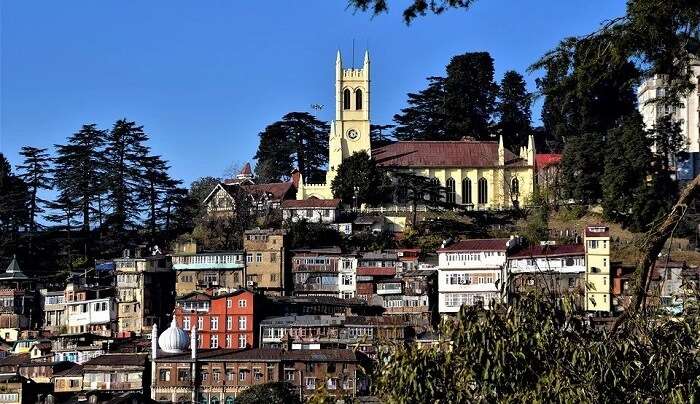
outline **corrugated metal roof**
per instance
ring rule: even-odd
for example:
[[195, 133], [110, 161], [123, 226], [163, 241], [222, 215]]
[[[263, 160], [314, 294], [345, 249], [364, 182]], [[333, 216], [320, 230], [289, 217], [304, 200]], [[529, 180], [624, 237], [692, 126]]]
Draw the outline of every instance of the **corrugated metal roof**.
[[283, 209], [298, 208], [339, 208], [341, 203], [341, 199], [328, 199], [308, 198], [310, 199], [296, 200], [287, 200], [283, 201], [281, 205]]
[[[399, 141], [372, 151], [372, 155], [379, 166], [390, 167], [487, 167], [498, 166], [498, 142], [484, 141], [460, 140], [462, 141]], [[506, 148], [504, 156], [506, 165], [524, 165], [525, 161]]]
[[481, 251], [506, 251], [507, 247], [506, 245], [509, 239], [470, 239], [468, 240], [462, 240], [454, 243], [443, 248], [438, 249], [437, 252]]
[[585, 250], [583, 244], [567, 244], [565, 245], [537, 245], [522, 249], [509, 255], [510, 258], [543, 257], [569, 256], [574, 255], [585, 255]]

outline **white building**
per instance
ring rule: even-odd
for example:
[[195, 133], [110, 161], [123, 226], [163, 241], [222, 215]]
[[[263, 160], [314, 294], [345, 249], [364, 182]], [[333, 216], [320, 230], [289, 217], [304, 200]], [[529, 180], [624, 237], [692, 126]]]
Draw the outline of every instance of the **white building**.
[[290, 220], [294, 221], [305, 220], [309, 222], [325, 223], [329, 224], [335, 222], [340, 210], [341, 204], [341, 199], [319, 199], [313, 198], [301, 200], [286, 200], [282, 202], [282, 211], [284, 220]]
[[114, 330], [117, 316], [116, 302], [110, 290], [106, 289], [76, 289], [73, 284], [69, 284], [66, 289], [65, 295], [66, 319], [66, 325], [68, 333], [72, 334], [83, 333], [92, 333], [105, 336], [110, 336]]
[[699, 117], [700, 113], [700, 103], [699, 99], [698, 88], [700, 73], [700, 61], [696, 60], [691, 65], [691, 81], [693, 88], [691, 92], [681, 99], [683, 105], [679, 107], [653, 103], [649, 103], [649, 101], [665, 95], [665, 90], [664, 85], [666, 81], [664, 77], [657, 75], [644, 81], [639, 88], [637, 92], [639, 108], [647, 128], [652, 128], [659, 118], [668, 115], [672, 115], [675, 120], [681, 122], [682, 133], [687, 145], [687, 152], [700, 152], [700, 121]]
[[339, 274], [338, 279], [339, 284], [338, 287], [338, 296], [341, 298], [352, 298], [356, 296], [357, 274], [357, 269], [358, 259], [354, 256], [343, 256], [339, 258], [338, 265], [338, 270]]
[[492, 301], [497, 302], [502, 302], [503, 273], [506, 260], [506, 253], [510, 244], [514, 244], [516, 240], [502, 239], [474, 239], [459, 241], [453, 244], [438, 249], [438, 311], [442, 314], [452, 314], [457, 313], [462, 305], [472, 305], [483, 302], [485, 308], [489, 307]]

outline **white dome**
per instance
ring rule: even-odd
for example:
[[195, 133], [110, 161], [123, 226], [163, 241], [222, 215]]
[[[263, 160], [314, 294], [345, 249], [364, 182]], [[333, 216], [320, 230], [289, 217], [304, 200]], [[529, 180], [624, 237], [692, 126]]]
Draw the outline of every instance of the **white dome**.
[[177, 327], [176, 321], [174, 318], [171, 324], [158, 338], [158, 343], [161, 350], [168, 353], [184, 353], [189, 347], [189, 336], [187, 332]]

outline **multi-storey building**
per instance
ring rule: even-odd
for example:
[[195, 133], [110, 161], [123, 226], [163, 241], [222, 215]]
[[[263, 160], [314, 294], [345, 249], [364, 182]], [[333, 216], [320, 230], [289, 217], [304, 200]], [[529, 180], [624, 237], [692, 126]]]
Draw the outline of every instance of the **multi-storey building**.
[[68, 361], [73, 363], [82, 364], [107, 352], [107, 346], [110, 339], [107, 337], [89, 333], [84, 333], [80, 334], [70, 334], [57, 336], [51, 339], [51, 350], [54, 362]]
[[434, 320], [433, 316], [437, 301], [437, 287], [436, 282], [437, 270], [413, 270], [403, 272], [400, 277], [378, 281], [376, 293], [380, 299], [386, 315], [399, 316], [408, 322], [416, 326], [427, 326]]
[[15, 340], [22, 331], [40, 329], [41, 321], [40, 306], [34, 282], [31, 278], [24, 274], [19, 265], [17, 258], [14, 255], [11, 261], [4, 273], [0, 273], [0, 336], [9, 336]]
[[268, 295], [280, 295], [285, 294], [288, 278], [285, 242], [286, 231], [271, 229], [255, 229], [245, 231], [243, 244], [246, 255], [246, 286], [263, 292]]
[[299, 249], [293, 251], [291, 272], [292, 272], [294, 287], [294, 294], [299, 296], [304, 295], [308, 296], [313, 295], [320, 296], [325, 295], [338, 296], [339, 292], [339, 274], [338, 267], [342, 252], [339, 247], [330, 247], [332, 248], [310, 249]]
[[338, 277], [339, 284], [338, 285], [338, 297], [346, 299], [355, 297], [357, 289], [357, 257], [352, 255], [346, 255], [339, 258], [338, 265], [339, 276]]
[[309, 222], [324, 223], [329, 224], [334, 223], [339, 215], [341, 207], [341, 199], [326, 199], [310, 198], [303, 200], [289, 200], [283, 201], [281, 206], [284, 220], [290, 220], [295, 222], [301, 220], [305, 220]]
[[359, 254], [356, 275], [356, 296], [363, 299], [368, 300], [377, 292], [377, 282], [394, 278], [401, 263], [396, 252], [386, 252], [379, 251], [375, 252], [366, 252]]
[[343, 349], [289, 350], [274, 348], [238, 350], [231, 349], [201, 350], [196, 349], [196, 331], [189, 335], [182, 330], [171, 325], [160, 337], [152, 336], [152, 351], [151, 398], [161, 402], [170, 402], [174, 403], [191, 402], [221, 403], [232, 404], [240, 393], [249, 387], [266, 383], [281, 382], [291, 383], [298, 391], [302, 399], [314, 393], [317, 387], [323, 385], [331, 395], [353, 396], [366, 394], [368, 385], [363, 367], [368, 361], [361, 353]]
[[584, 235], [584, 240], [586, 255], [585, 307], [587, 311], [610, 313], [612, 303], [611, 294], [612, 280], [610, 268], [610, 238], [608, 226], [600, 225], [592, 225], [586, 227]]
[[65, 299], [64, 290], [54, 291], [49, 291], [45, 289], [40, 290], [41, 298], [41, 305], [43, 313], [43, 330], [52, 334], [59, 334], [66, 331], [65, 304]]
[[439, 254], [438, 285], [438, 309], [440, 314], [453, 314], [458, 312], [462, 305], [483, 304], [485, 308], [489, 308], [492, 302], [502, 302], [503, 270], [506, 260], [506, 254], [509, 248], [516, 243], [516, 239], [473, 239], [459, 241], [436, 250]]
[[116, 301], [114, 295], [114, 289], [110, 288], [83, 288], [71, 283], [66, 286], [65, 294], [66, 316], [66, 325], [68, 333], [74, 334], [87, 332], [105, 336], [111, 336], [116, 329], [115, 325], [117, 312]]
[[256, 304], [259, 300], [254, 293], [246, 290], [238, 290], [234, 292], [213, 296], [201, 293], [194, 293], [178, 299], [175, 311], [175, 318], [178, 326], [186, 330], [197, 328], [198, 332], [197, 346], [204, 349], [227, 348], [241, 349], [255, 346], [256, 342], [257, 328], [256, 317], [254, 316]]
[[568, 295], [578, 307], [583, 308], [583, 294], [586, 268], [585, 263], [585, 249], [583, 244], [559, 245], [548, 242], [542, 245], [537, 245], [524, 248], [509, 254], [507, 262], [506, 273], [509, 298], [515, 298], [524, 293], [535, 290], [555, 296]]
[[132, 353], [120, 354], [105, 354], [85, 362], [82, 366], [82, 396], [98, 395], [115, 398], [126, 393], [133, 392], [148, 393], [150, 385], [150, 364], [147, 353]]
[[225, 251], [197, 252], [197, 247], [195, 243], [185, 243], [178, 246], [177, 252], [172, 255], [172, 267], [176, 274], [176, 295], [181, 296], [193, 292], [231, 291], [245, 287], [245, 256], [243, 251]]
[[164, 326], [165, 316], [173, 312], [174, 298], [173, 294], [175, 278], [171, 265], [170, 257], [162, 255], [132, 258], [126, 257], [114, 260], [116, 268], [116, 282], [118, 306], [117, 311], [117, 331], [121, 336], [136, 335], [148, 335], [153, 324]]

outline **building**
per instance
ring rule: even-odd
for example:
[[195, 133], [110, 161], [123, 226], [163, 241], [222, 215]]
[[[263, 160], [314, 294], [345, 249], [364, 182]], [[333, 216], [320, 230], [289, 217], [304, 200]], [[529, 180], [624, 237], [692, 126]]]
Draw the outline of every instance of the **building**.
[[196, 349], [196, 331], [189, 335], [174, 324], [158, 337], [154, 334], [152, 338], [152, 376], [151, 398], [160, 402], [200, 402], [233, 404], [238, 394], [249, 387], [266, 383], [285, 381], [291, 383], [303, 398], [313, 394], [318, 386], [324, 385], [330, 394], [341, 396], [353, 396], [366, 394], [368, 386], [363, 367], [368, 361], [361, 353], [350, 350], [335, 349], [301, 350], [296, 351], [274, 348], [238, 350], [230, 349], [204, 350]]
[[412, 325], [426, 327], [434, 321], [437, 305], [437, 270], [412, 270], [403, 272], [400, 277], [378, 281], [376, 294], [381, 300], [385, 315], [399, 316]]
[[294, 294], [298, 296], [339, 296], [339, 260], [343, 254], [339, 247], [329, 247], [331, 248], [307, 249], [297, 249], [292, 252], [292, 265], [291, 270], [293, 278], [293, 286]]
[[7, 340], [6, 336], [10, 336], [12, 340], [16, 339], [23, 330], [36, 330], [40, 329], [41, 322], [40, 303], [38, 298], [33, 280], [23, 273], [15, 255], [11, 261], [4, 273], [0, 273], [0, 335]]
[[682, 312], [685, 303], [697, 299], [697, 291], [700, 284], [700, 269], [697, 267], [690, 267], [684, 262], [677, 262], [660, 258], [653, 267], [650, 275], [649, 296], [646, 300], [651, 304], [655, 304], [668, 309], [674, 312]]
[[356, 315], [373, 316], [380, 315], [385, 311], [381, 306], [369, 305], [366, 300], [357, 298], [345, 298], [333, 296], [267, 296], [265, 304], [265, 312], [270, 316], [311, 315]]
[[334, 223], [339, 215], [341, 208], [341, 199], [319, 199], [315, 197], [301, 200], [287, 200], [282, 202], [282, 209], [283, 219], [294, 221], [305, 220], [309, 222], [324, 223], [329, 224]]
[[254, 229], [245, 231], [243, 243], [246, 254], [246, 287], [253, 288], [269, 295], [284, 295], [289, 282], [288, 278], [286, 249], [285, 244], [286, 231], [271, 229]]
[[70, 283], [66, 286], [65, 293], [66, 319], [66, 326], [68, 333], [74, 334], [83, 333], [92, 333], [108, 337], [113, 335], [116, 330], [117, 305], [114, 295], [114, 289], [110, 288], [94, 288], [80, 287], [74, 284]]
[[657, 103], [651, 102], [655, 99], [664, 97], [668, 79], [662, 75], [656, 75], [644, 81], [637, 90], [639, 110], [648, 129], [653, 128], [661, 117], [671, 116], [673, 120], [681, 123], [681, 132], [688, 152], [700, 152], [700, 121], [697, 112], [700, 108], [698, 89], [700, 73], [700, 62], [696, 59], [692, 59], [690, 67], [690, 81], [692, 85], [692, 90], [680, 99], [681, 105], [677, 106], [668, 105], [661, 102]]
[[560, 170], [562, 155], [554, 153], [546, 153], [544, 154], [537, 154], [535, 157], [536, 173], [537, 171], [536, 182], [538, 188], [540, 197], [546, 198], [546, 201], [550, 203], [555, 203], [559, 201], [560, 197]]
[[175, 288], [177, 297], [193, 292], [233, 291], [245, 287], [245, 263], [243, 251], [223, 251], [197, 252], [197, 247], [195, 243], [184, 243], [179, 245], [176, 253], [172, 254], [172, 267], [176, 274], [176, 283]]
[[120, 354], [105, 354], [85, 362], [82, 366], [82, 395], [93, 395], [105, 397], [113, 397], [132, 392], [148, 393], [150, 386], [150, 363], [148, 359], [148, 354], [138, 353]]
[[170, 257], [163, 255], [132, 258], [126, 257], [114, 260], [117, 280], [116, 284], [118, 301], [117, 314], [117, 330], [120, 336], [139, 335], [149, 335], [153, 323], [164, 327], [165, 316], [171, 314], [174, 307], [175, 274], [173, 272]]
[[279, 209], [280, 205], [283, 201], [295, 198], [296, 192], [296, 185], [292, 182], [257, 184], [254, 181], [252, 171], [249, 163], [246, 163], [241, 172], [235, 179], [230, 179], [218, 184], [214, 188], [207, 196], [202, 203], [206, 208], [208, 215], [215, 217], [230, 217], [235, 211], [236, 200], [244, 196], [248, 198], [251, 203], [251, 211], [258, 213], [264, 213], [272, 210]]
[[358, 261], [356, 256], [349, 255], [340, 257], [338, 263], [338, 269], [339, 273], [338, 280], [338, 297], [345, 299], [353, 298], [356, 296], [357, 288], [357, 267]]
[[64, 290], [54, 291], [49, 291], [45, 289], [40, 290], [41, 298], [41, 306], [43, 314], [43, 330], [51, 334], [59, 334], [66, 331], [65, 304], [65, 294]]
[[[186, 330], [196, 327], [198, 331], [197, 347], [204, 349], [228, 348], [242, 349], [256, 346], [257, 326], [255, 314], [256, 304], [259, 300], [254, 293], [246, 290], [238, 290], [234, 292], [212, 296], [202, 293], [194, 293], [178, 299], [175, 311], [175, 318], [178, 326]], [[260, 307], [257, 312], [261, 312]]]
[[612, 298], [611, 294], [612, 280], [610, 266], [610, 238], [608, 226], [600, 225], [592, 225], [586, 227], [584, 235], [584, 242], [586, 253], [585, 309], [588, 311], [609, 313], [611, 310]]
[[107, 346], [111, 340], [107, 337], [89, 333], [82, 333], [80, 334], [65, 334], [53, 337], [51, 341], [51, 350], [54, 362], [68, 361], [78, 364], [82, 364], [107, 352]]
[[516, 239], [471, 239], [456, 242], [438, 249], [438, 309], [440, 314], [456, 314], [463, 305], [483, 304], [485, 308], [489, 308], [492, 302], [498, 303], [503, 301], [503, 271], [506, 261], [506, 254], [509, 248], [516, 244]]
[[508, 255], [506, 270], [509, 299], [514, 298], [531, 291], [536, 291], [554, 296], [568, 296], [574, 298], [574, 302], [578, 307], [583, 308], [583, 294], [586, 268], [585, 261], [585, 249], [583, 244], [559, 245], [546, 241], [544, 244], [531, 246], [514, 251]]
[[331, 122], [329, 142], [329, 161], [325, 184], [308, 184], [300, 177], [296, 199], [307, 199], [311, 197], [322, 199], [333, 199], [330, 186], [342, 161], [356, 152], [364, 151], [371, 155], [380, 167], [390, 171], [408, 172], [427, 177], [447, 189], [446, 201], [462, 206], [466, 209], [507, 209], [527, 201], [533, 190], [534, 184], [535, 149], [533, 136], [529, 138], [528, 146], [514, 153], [504, 147], [502, 139], [498, 141], [480, 141], [468, 140], [441, 142], [437, 141], [401, 141], [372, 150], [370, 138], [370, 59], [366, 51], [362, 68], [345, 69], [338, 51], [335, 69], [336, 78], [335, 93], [335, 120]]
[[394, 278], [397, 273], [397, 269], [400, 265], [397, 253], [392, 251], [372, 251], [359, 254], [356, 273], [357, 282], [356, 291], [356, 296], [363, 299], [370, 301], [371, 297], [377, 293], [377, 282]]

